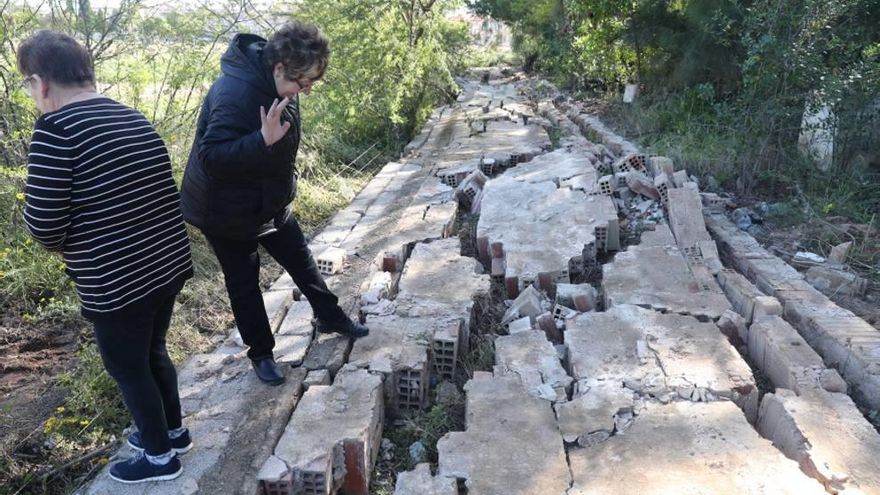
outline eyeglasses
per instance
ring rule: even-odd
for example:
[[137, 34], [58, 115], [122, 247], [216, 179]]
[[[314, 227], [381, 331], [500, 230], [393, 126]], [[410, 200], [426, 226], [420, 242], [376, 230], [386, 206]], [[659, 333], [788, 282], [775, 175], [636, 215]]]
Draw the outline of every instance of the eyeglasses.
[[305, 89], [314, 87], [318, 85], [321, 81], [320, 79], [314, 80], [307, 78], [295, 78], [285, 75], [285, 79], [291, 82], [295, 82], [301, 89]]
[[36, 80], [34, 76], [29, 76], [25, 78], [24, 78], [21, 83], [21, 88], [25, 90], [31, 89], [30, 88], [31, 83]]

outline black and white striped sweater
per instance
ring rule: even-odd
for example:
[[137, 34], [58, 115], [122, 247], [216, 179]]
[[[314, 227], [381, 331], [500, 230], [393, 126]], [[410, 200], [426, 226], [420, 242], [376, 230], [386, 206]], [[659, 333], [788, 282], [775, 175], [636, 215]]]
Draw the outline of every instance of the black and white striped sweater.
[[95, 317], [137, 309], [180, 288], [184, 280], [192, 276], [193, 271], [188, 238], [179, 207], [179, 194], [173, 178], [169, 157], [163, 141], [142, 114], [111, 99], [103, 97], [70, 104], [57, 111], [42, 115], [36, 123], [30, 146], [26, 195], [25, 222], [34, 239], [48, 249], [62, 251], [67, 271], [75, 283], [85, 317]]

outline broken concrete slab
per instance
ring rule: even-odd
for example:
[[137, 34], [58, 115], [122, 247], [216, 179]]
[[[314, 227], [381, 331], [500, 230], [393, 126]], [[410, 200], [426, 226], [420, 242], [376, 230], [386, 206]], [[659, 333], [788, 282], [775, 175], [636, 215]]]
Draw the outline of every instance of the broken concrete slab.
[[274, 354], [276, 362], [281, 363], [288, 364], [292, 366], [300, 366], [304, 360], [312, 340], [312, 335], [275, 335], [275, 341]]
[[569, 402], [555, 403], [554, 408], [557, 415], [560, 430], [566, 443], [584, 444], [592, 443], [586, 438], [599, 432], [605, 432], [604, 437], [609, 437], [615, 433], [615, 418], [621, 411], [632, 412], [635, 403], [633, 391], [624, 387], [622, 382], [610, 380], [606, 381], [591, 379], [579, 382], [577, 394]]
[[752, 322], [756, 322], [766, 317], [771, 316], [783, 316], [783, 308], [780, 302], [775, 297], [769, 296], [757, 296], [754, 300], [754, 306], [752, 318]]
[[[507, 170], [503, 175], [517, 180], [532, 183], [551, 181], [558, 185], [565, 181], [581, 176], [580, 182], [596, 184], [598, 174], [592, 164], [591, 156], [586, 150], [578, 148], [568, 149], [561, 148], [539, 156], [526, 163], [517, 165]], [[594, 188], [590, 187], [589, 192]]]
[[419, 317], [433, 317], [443, 322], [458, 320], [465, 321], [465, 327], [469, 328], [474, 299], [488, 294], [490, 283], [488, 276], [476, 273], [477, 261], [460, 255], [460, 243], [457, 237], [416, 244], [403, 270], [399, 285], [399, 292], [395, 301], [397, 305], [396, 313], [402, 316]]
[[383, 409], [382, 377], [363, 370], [346, 369], [340, 372], [332, 386], [313, 385], [304, 394], [274, 449], [274, 465], [279, 460], [287, 466], [287, 473], [280, 477], [274, 472], [272, 480], [261, 480], [262, 487], [268, 492], [281, 489], [286, 493], [304, 493], [327, 494], [342, 490], [346, 493], [365, 495], [369, 494], [369, 480], [382, 437]]
[[355, 341], [349, 357], [349, 365], [384, 374], [386, 412], [396, 416], [406, 411], [425, 408], [430, 400], [428, 393], [431, 369], [430, 352], [437, 323], [431, 318], [413, 318], [396, 316], [370, 317], [367, 322], [370, 329], [370, 334]]
[[799, 394], [810, 389], [821, 388], [831, 392], [846, 393], [846, 384], [837, 372], [826, 368], [821, 358], [793, 328], [779, 316], [767, 316], [753, 323], [749, 330], [748, 339], [749, 354], [754, 362], [775, 387], [792, 390]]
[[537, 317], [545, 311], [543, 302], [547, 299], [534, 286], [530, 285], [520, 292], [518, 296], [512, 302], [501, 321], [502, 325], [506, 325], [513, 321], [521, 318], [528, 317], [531, 325], [534, 325]]
[[880, 462], [877, 457], [880, 447], [880, 436], [847, 395], [819, 390], [813, 390], [798, 395], [789, 390], [777, 389], [776, 394], [767, 394], [762, 401], [758, 428], [762, 435], [771, 440], [788, 457], [797, 461], [803, 471], [823, 484], [829, 493], [880, 493]]
[[527, 316], [511, 321], [508, 325], [508, 333], [512, 334], [529, 331], [533, 331], [533, 325], [530, 318]]
[[[619, 248], [619, 231], [616, 208], [610, 198], [605, 196], [587, 196], [582, 192], [569, 189], [557, 189], [553, 182], [528, 183], [502, 176], [489, 182], [483, 192], [480, 217], [477, 227], [477, 237], [487, 245], [500, 242], [504, 248], [507, 278], [517, 278], [520, 287], [524, 287], [538, 280], [539, 274], [547, 274], [556, 282], [569, 282], [569, 269], [572, 259], [583, 255], [585, 247], [592, 245], [594, 249], [609, 250]], [[491, 260], [481, 251], [481, 260], [487, 264]]]
[[755, 431], [735, 406], [728, 402], [697, 403], [676, 402], [668, 405], [653, 405], [643, 410], [625, 435], [618, 435], [589, 448], [571, 450], [569, 454], [574, 481], [566, 495], [593, 495], [619, 493], [637, 493], [641, 495], [698, 494], [762, 495], [767, 494], [791, 495], [825, 494], [822, 486], [802, 473], [795, 462], [788, 459]]
[[639, 246], [644, 247], [672, 247], [676, 246], [675, 239], [668, 225], [662, 224], [657, 226], [653, 231], [642, 231]]
[[555, 394], [555, 402], [567, 401], [568, 393], [572, 380], [563, 368], [556, 350], [551, 342], [547, 340], [543, 332], [529, 331], [505, 336], [501, 336], [495, 339], [495, 356], [496, 370], [500, 368], [505, 373], [511, 373], [519, 377], [523, 385], [530, 394], [536, 397], [541, 395], [538, 389], [542, 385], [549, 385]]
[[322, 369], [328, 370], [333, 377], [345, 363], [346, 359], [351, 343], [348, 337], [335, 334], [319, 334], [313, 341], [301, 365], [307, 370], [312, 371]]
[[702, 318], [716, 320], [725, 310], [730, 309], [730, 304], [720, 289], [698, 283], [692, 274], [679, 250], [673, 247], [646, 246], [632, 246], [628, 250], [617, 254], [613, 262], [605, 265], [603, 271], [603, 283], [606, 307], [622, 304], [631, 304], [674, 313], [691, 315]]
[[648, 178], [644, 173], [633, 171], [626, 174], [626, 183], [630, 190], [643, 196], [655, 200], [660, 200], [660, 195], [652, 180]]
[[303, 387], [307, 390], [310, 386], [315, 385], [331, 385], [332, 381], [329, 371], [325, 369], [309, 371], [303, 383]]
[[717, 279], [725, 294], [731, 303], [733, 310], [740, 314], [745, 320], [748, 325], [752, 322], [755, 304], [755, 300], [759, 297], [765, 296], [765, 294], [759, 290], [746, 278], [739, 273], [733, 270], [726, 269], [719, 272]]
[[575, 310], [579, 312], [585, 312], [595, 310], [598, 298], [598, 294], [595, 288], [588, 284], [556, 284], [556, 298], [555, 303]]
[[702, 323], [693, 318], [674, 314], [663, 314], [630, 305], [614, 306], [601, 313], [584, 313], [566, 321], [565, 342], [569, 351], [569, 360], [572, 377], [577, 381], [593, 379], [620, 383], [643, 396], [650, 396], [667, 402], [675, 396], [694, 401], [731, 400], [741, 407], [750, 420], [756, 419], [758, 404], [758, 392], [751, 370], [713, 323]]
[[380, 271], [373, 274], [370, 280], [366, 290], [362, 293], [360, 303], [364, 305], [376, 304], [382, 299], [391, 297], [392, 287], [392, 276], [390, 272], [384, 271]]
[[851, 391], [873, 408], [880, 408], [880, 332], [862, 319], [857, 317], [825, 316], [813, 314], [803, 318], [793, 318], [788, 315], [793, 313], [810, 314], [801, 304], [793, 304], [786, 308], [786, 318], [798, 326], [799, 332], [822, 357], [827, 366], [836, 368], [851, 387]]
[[697, 242], [713, 240], [706, 229], [703, 217], [702, 201], [698, 193], [688, 187], [668, 190], [669, 200], [668, 208], [670, 228], [675, 236], [678, 245], [683, 251], [697, 246]]
[[466, 416], [466, 431], [448, 433], [438, 441], [439, 476], [464, 479], [469, 495], [503, 494], [507, 495], [564, 494], [570, 485], [571, 477], [563, 444], [550, 403], [530, 395], [515, 376], [495, 376], [475, 373], [475, 377], [464, 386], [467, 395]]
[[738, 313], [731, 310], [727, 310], [722, 315], [717, 322], [719, 328], [726, 337], [735, 345], [747, 345], [749, 337], [749, 328], [745, 319]]
[[397, 475], [397, 480], [394, 495], [458, 495], [457, 483], [455, 478], [436, 476], [432, 476], [431, 471], [430, 464], [426, 463], [422, 463], [417, 465], [413, 471], [402, 472]]
[[313, 314], [311, 306], [308, 301], [295, 301], [289, 307], [285, 315], [278, 328], [277, 335], [313, 336], [314, 328], [312, 324]]

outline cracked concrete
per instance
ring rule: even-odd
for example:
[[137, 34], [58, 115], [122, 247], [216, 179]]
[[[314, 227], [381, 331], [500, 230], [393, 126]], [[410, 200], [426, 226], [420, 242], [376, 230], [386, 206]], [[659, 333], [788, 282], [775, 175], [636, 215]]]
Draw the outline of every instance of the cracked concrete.
[[757, 433], [745, 419], [739, 409], [729, 402], [715, 402], [704, 404], [677, 402], [666, 405], [652, 405], [643, 410], [626, 434], [613, 436], [606, 441], [585, 449], [572, 449], [569, 453], [574, 482], [567, 495], [603, 495], [619, 493], [637, 493], [641, 495], [694, 494], [767, 495], [801, 495], [826, 493], [822, 486], [802, 473], [795, 462], [788, 459]]
[[[501, 242], [504, 251], [507, 277], [517, 277], [522, 287], [538, 280], [540, 274], [548, 273], [554, 282], [569, 282], [569, 271], [571, 259], [582, 257], [588, 245], [598, 246], [596, 228], [606, 231], [609, 246], [613, 249], [619, 245], [617, 211], [611, 199], [605, 196], [586, 196], [583, 192], [566, 188], [558, 189], [554, 183], [549, 181], [534, 183], [517, 180], [505, 174], [487, 183], [483, 191], [477, 237], [486, 246]], [[480, 252], [483, 263], [488, 261], [488, 253]]]
[[566, 321], [565, 341], [569, 351], [569, 360], [573, 378], [579, 382], [583, 380], [595, 380], [624, 385], [643, 396], [649, 396], [665, 402], [678, 398], [695, 401], [731, 400], [741, 407], [748, 418], [753, 421], [757, 417], [758, 391], [749, 367], [713, 323], [702, 323], [693, 318], [674, 314], [663, 314], [633, 306], [615, 306], [602, 313], [585, 313]]
[[[293, 488], [293, 493], [334, 493], [341, 488], [347, 493], [367, 494], [370, 476], [382, 435], [383, 411], [382, 377], [365, 371], [346, 368], [336, 378], [332, 386], [312, 385], [304, 394], [276, 446], [273, 455], [263, 473], [272, 477], [262, 479], [263, 487], [270, 488], [285, 483]], [[280, 461], [287, 469], [278, 469]]]
[[[496, 375], [510, 373], [517, 375], [528, 392], [535, 397], [549, 396], [554, 397], [554, 402], [563, 402], [567, 400], [568, 392], [572, 379], [565, 371], [562, 366], [557, 352], [552, 343], [547, 340], [543, 332], [537, 331], [525, 331], [511, 335], [498, 337], [495, 341], [495, 349]], [[549, 391], [543, 391], [545, 387], [549, 387]]]
[[710, 320], [716, 320], [727, 310], [732, 308], [720, 288], [702, 286], [694, 277], [677, 247], [650, 245], [648, 246], [631, 246], [628, 250], [617, 254], [613, 262], [604, 266], [602, 286], [604, 290], [606, 307], [628, 304], [651, 308], [660, 311], [694, 316]]
[[873, 427], [862, 415], [850, 398], [846, 394], [830, 393], [823, 390], [810, 390], [797, 395], [790, 390], [778, 389], [775, 394], [767, 394], [762, 401], [758, 429], [762, 435], [771, 440], [789, 457], [797, 461], [803, 471], [823, 484], [829, 493], [854, 494], [880, 494], [880, 461], [876, 458], [880, 448], [880, 438]]
[[438, 441], [439, 465], [438, 471], [441, 476], [464, 479], [469, 495], [504, 495], [564, 494], [570, 485], [571, 477], [563, 444], [550, 403], [532, 396], [525, 390], [516, 376], [493, 376], [488, 373], [478, 372], [464, 387], [467, 395], [466, 431], [448, 433]]

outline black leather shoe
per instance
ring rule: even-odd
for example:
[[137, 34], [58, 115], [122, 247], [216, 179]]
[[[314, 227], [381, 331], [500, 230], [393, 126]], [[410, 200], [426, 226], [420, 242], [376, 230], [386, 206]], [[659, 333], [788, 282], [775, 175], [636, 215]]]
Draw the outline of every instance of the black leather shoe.
[[278, 368], [274, 358], [269, 357], [252, 361], [252, 365], [256, 374], [261, 381], [267, 384], [275, 386], [284, 382], [285, 378]]
[[314, 322], [316, 331], [320, 333], [335, 333], [352, 338], [358, 338], [367, 336], [369, 333], [369, 329], [363, 325], [350, 319], [347, 320], [338, 324], [331, 324], [317, 318]]

